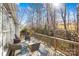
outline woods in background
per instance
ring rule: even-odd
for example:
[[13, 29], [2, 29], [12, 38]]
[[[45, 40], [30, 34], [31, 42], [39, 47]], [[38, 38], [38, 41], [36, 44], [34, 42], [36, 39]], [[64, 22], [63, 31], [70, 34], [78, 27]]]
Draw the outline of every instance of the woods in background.
[[[67, 4], [61, 3], [63, 4], [59, 4], [47, 3], [44, 3], [40, 4], [34, 4], [35, 8], [33, 10], [32, 8], [28, 9], [27, 18], [28, 19], [30, 20], [26, 21], [28, 22], [26, 26], [24, 27], [29, 27], [30, 28], [36, 32], [52, 36], [54, 36], [67, 39], [68, 40], [78, 41], [78, 37], [79, 25], [79, 20], [78, 22], [79, 14], [78, 16], [79, 12], [78, 14], [79, 10], [79, 5], [78, 3], [76, 7], [76, 11], [74, 14], [74, 11], [70, 12], [69, 12], [67, 8]], [[23, 10], [26, 11], [26, 10], [27, 9]], [[26, 24], [26, 22], [24, 23]]]

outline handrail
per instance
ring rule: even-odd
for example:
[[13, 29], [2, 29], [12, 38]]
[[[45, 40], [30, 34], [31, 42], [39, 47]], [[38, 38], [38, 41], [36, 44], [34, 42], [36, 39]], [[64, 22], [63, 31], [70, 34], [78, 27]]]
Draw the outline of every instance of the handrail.
[[49, 36], [43, 34], [35, 33], [34, 32], [34, 37], [38, 38], [40, 40], [44, 41], [48, 46], [56, 48], [54, 49], [57, 50], [61, 52], [66, 55], [79, 55], [79, 42], [72, 41], [60, 38]]
[[69, 43], [76, 45], [79, 45], [79, 42], [72, 41], [68, 40], [55, 37], [45, 35], [37, 33], [34, 34], [46, 37], [53, 39], [59, 40], [62, 41]]

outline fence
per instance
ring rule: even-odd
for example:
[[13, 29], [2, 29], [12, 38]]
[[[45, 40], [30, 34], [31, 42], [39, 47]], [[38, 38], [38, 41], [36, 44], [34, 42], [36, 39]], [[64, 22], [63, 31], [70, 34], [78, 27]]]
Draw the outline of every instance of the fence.
[[79, 43], [77, 42], [72, 41], [68, 40], [55, 37], [53, 37], [41, 34], [37, 33], [35, 33], [34, 36], [35, 37], [42, 41], [50, 47], [54, 47], [55, 49], [56, 50], [57, 50], [68, 56], [78, 56], [79, 54]]

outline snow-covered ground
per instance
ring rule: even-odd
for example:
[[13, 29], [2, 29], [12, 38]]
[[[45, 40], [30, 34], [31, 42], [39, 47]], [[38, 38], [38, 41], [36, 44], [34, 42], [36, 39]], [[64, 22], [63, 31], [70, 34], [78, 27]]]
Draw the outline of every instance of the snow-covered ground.
[[56, 52], [53, 47], [48, 47], [45, 43], [41, 41], [36, 39], [37, 38], [32, 37], [31, 38], [30, 42], [26, 41], [25, 41], [20, 44], [24, 45], [24, 44], [27, 45], [29, 45], [35, 43], [40, 42], [40, 45], [39, 50], [32, 52], [30, 52], [29, 48], [25, 48], [27, 47], [25, 46], [20, 50], [16, 50], [15, 52], [15, 55], [20, 56], [62, 56], [62, 54], [64, 57], [64, 54], [63, 54], [62, 53], [58, 51]]
[[0, 56], [2, 56], [2, 35], [0, 31]]

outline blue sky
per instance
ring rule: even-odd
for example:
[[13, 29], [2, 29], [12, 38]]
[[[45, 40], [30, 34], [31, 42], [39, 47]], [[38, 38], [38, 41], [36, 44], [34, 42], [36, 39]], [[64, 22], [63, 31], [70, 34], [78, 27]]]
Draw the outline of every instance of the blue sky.
[[42, 7], [42, 4], [40, 3], [20, 3], [20, 5], [19, 6], [23, 8], [25, 8], [30, 7], [34, 9], [38, 7]]
[[[66, 3], [67, 9], [67, 11], [76, 11], [76, 8], [75, 10], [77, 3]], [[27, 8], [28, 6], [33, 8], [33, 9], [37, 7], [37, 4], [31, 3], [20, 3], [20, 5], [19, 6], [23, 8]], [[42, 5], [40, 2], [38, 7], [41, 7]], [[35, 7], [35, 5], [36, 5], [36, 6]]]
[[[38, 7], [40, 8], [43, 7], [41, 3], [38, 4], [37, 3], [21, 3], [19, 4], [19, 8], [22, 8], [22, 9], [31, 9], [33, 10]], [[66, 3], [66, 10], [67, 10], [67, 14], [68, 12], [73, 12], [73, 14], [76, 14], [76, 7], [77, 7], [77, 3]], [[27, 17], [27, 10], [26, 10], [26, 12], [23, 12], [23, 11], [21, 12], [20, 14], [23, 14], [24, 16], [22, 16], [23, 18], [22, 20], [23, 20], [23, 24], [25, 22], [25, 20], [27, 20], [26, 16]], [[70, 18], [72, 17], [72, 16]], [[22, 12], [23, 12], [23, 13]]]
[[77, 3], [68, 3], [66, 4], [67, 8], [67, 12], [73, 11], [75, 14], [76, 11]]

